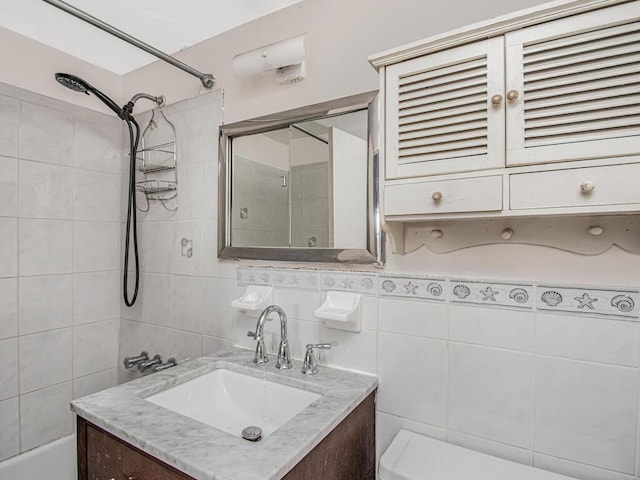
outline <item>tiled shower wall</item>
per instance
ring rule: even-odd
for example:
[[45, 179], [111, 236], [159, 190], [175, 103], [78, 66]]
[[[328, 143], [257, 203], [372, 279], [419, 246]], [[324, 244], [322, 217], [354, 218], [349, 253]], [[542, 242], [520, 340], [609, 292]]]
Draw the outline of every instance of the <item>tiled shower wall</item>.
[[73, 419], [68, 407], [71, 399], [116, 384], [117, 378], [119, 240], [121, 165], [121, 125], [118, 119], [0, 84], [0, 426], [0, 461], [73, 432]]
[[[142, 276], [138, 302], [130, 309], [121, 304], [120, 357], [137, 354], [144, 349], [151, 354], [160, 353], [164, 359], [174, 355], [179, 361], [196, 357], [232, 343], [235, 339], [235, 316], [228, 305], [236, 296], [236, 262], [217, 259], [217, 131], [222, 119], [222, 91], [215, 91], [164, 108], [164, 114], [175, 125], [177, 136], [178, 209], [172, 213], [157, 202], [152, 202], [147, 213], [139, 214], [139, 226]], [[191, 257], [183, 256], [182, 238], [192, 242]], [[149, 120], [148, 114], [138, 118], [143, 129]], [[130, 378], [133, 374], [121, 372], [122, 379]], [[139, 198], [139, 203], [144, 207], [144, 200]]]
[[[287, 311], [292, 354], [301, 359], [305, 343], [332, 342], [332, 350], [320, 352], [321, 363], [380, 375], [377, 407], [378, 451], [382, 453], [400, 427], [512, 460], [589, 480], [629, 480], [638, 478], [638, 399], [640, 376], [640, 295], [639, 290], [453, 278], [433, 278], [414, 275], [361, 273], [267, 268], [238, 268], [239, 293], [249, 284], [271, 285], [274, 289], [274, 301]], [[361, 293], [363, 330], [359, 333], [328, 329], [312, 315], [330, 289]], [[255, 327], [255, 318], [238, 316], [237, 344], [253, 347], [254, 342], [246, 337], [246, 331]], [[265, 327], [277, 340], [279, 327], [274, 320]]]

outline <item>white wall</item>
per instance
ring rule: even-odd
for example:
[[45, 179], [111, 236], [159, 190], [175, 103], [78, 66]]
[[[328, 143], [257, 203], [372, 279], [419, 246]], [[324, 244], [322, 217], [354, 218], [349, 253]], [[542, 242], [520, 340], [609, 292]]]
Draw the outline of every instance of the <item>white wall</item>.
[[73, 419], [68, 407], [71, 399], [115, 385], [117, 381], [119, 270], [119, 240], [121, 165], [121, 124], [116, 118], [54, 100], [0, 83], [0, 426], [0, 461], [73, 432]]

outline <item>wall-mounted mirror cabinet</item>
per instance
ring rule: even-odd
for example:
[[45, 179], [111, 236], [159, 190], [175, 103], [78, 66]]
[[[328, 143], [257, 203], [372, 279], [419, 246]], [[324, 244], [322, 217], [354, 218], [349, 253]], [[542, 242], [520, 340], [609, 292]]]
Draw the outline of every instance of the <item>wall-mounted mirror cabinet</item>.
[[383, 264], [383, 237], [379, 220], [377, 123], [378, 119], [377, 91], [223, 126], [220, 130], [219, 169], [219, 258]]

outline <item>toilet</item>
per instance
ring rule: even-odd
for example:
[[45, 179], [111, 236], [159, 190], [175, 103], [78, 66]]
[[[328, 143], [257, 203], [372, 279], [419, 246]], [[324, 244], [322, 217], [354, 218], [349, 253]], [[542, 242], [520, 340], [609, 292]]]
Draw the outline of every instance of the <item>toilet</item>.
[[567, 480], [576, 480], [569, 477], [553, 473], [505, 460], [467, 449], [401, 429], [380, 459], [378, 474], [378, 480]]

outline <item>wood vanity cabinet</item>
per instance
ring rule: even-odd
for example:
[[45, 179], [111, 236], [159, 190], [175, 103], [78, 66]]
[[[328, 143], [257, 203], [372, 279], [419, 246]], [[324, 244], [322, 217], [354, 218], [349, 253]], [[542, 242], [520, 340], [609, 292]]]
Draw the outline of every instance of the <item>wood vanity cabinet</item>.
[[[282, 478], [286, 480], [375, 480], [375, 414], [374, 393], [372, 393], [308, 454]], [[78, 480], [195, 480], [190, 476], [185, 474], [77, 416]]]
[[386, 222], [410, 222], [458, 218], [544, 215], [640, 213], [640, 200], [636, 184], [626, 179], [640, 173], [640, 1], [588, 0], [547, 4], [374, 55], [369, 60], [380, 71], [384, 116], [384, 161], [383, 210]]

